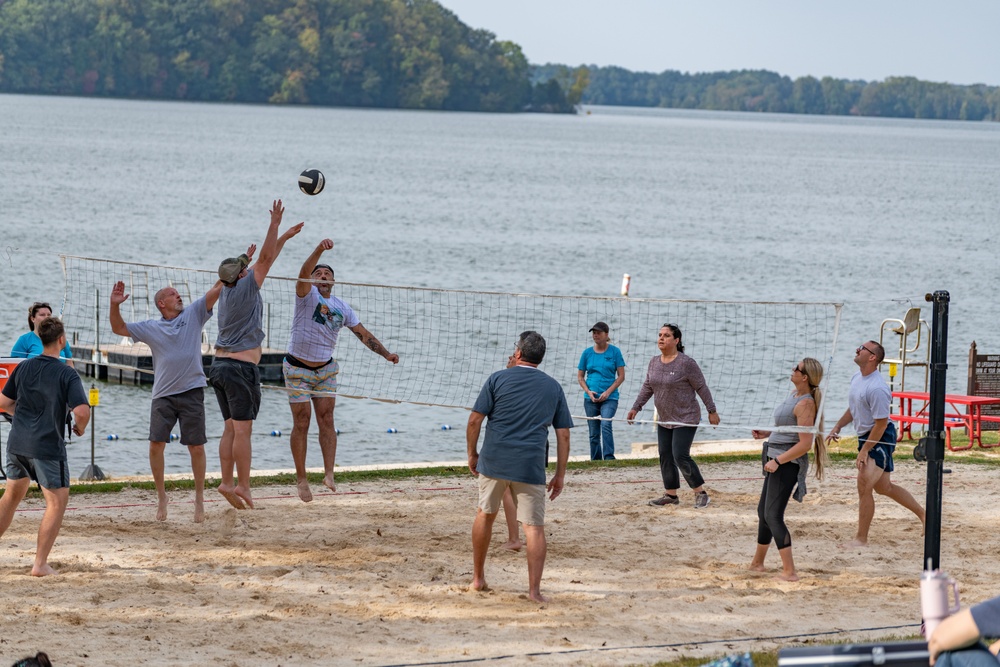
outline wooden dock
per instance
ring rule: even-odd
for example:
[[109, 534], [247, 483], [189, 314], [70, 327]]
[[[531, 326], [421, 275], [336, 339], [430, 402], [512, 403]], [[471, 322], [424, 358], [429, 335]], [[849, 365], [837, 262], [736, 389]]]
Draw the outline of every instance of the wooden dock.
[[[137, 386], [143, 384], [152, 384], [154, 375], [151, 351], [143, 342], [130, 345], [115, 344], [101, 345], [99, 350], [82, 343], [73, 346], [74, 364], [81, 375], [106, 381]], [[264, 348], [259, 366], [262, 382], [272, 384], [283, 384], [282, 363], [285, 351]], [[206, 376], [215, 356], [210, 345], [204, 344], [202, 348], [202, 363]]]

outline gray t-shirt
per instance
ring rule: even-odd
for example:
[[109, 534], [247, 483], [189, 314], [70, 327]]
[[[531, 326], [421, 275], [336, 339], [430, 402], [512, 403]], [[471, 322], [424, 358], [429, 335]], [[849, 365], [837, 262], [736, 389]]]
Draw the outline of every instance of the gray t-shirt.
[[869, 433], [873, 428], [876, 419], [885, 419], [889, 417], [892, 397], [889, 388], [877, 370], [864, 377], [859, 370], [852, 378], [849, 393], [849, 406], [856, 433], [860, 435]]
[[985, 637], [995, 638], [1000, 636], [1000, 596], [971, 607], [970, 612], [981, 635]]
[[151, 350], [154, 370], [153, 399], [174, 395], [207, 385], [203, 369], [201, 345], [202, 328], [213, 315], [206, 307], [205, 297], [201, 297], [188, 306], [174, 319], [149, 320], [127, 324], [128, 332], [135, 341], [147, 344]]
[[15, 368], [2, 391], [5, 396], [16, 402], [11, 429], [8, 438], [8, 453], [35, 459], [65, 461], [67, 457], [63, 435], [68, 411], [78, 406], [88, 404], [88, 396], [76, 371], [55, 358], [47, 356], [39, 356], [19, 363]]
[[473, 411], [487, 416], [486, 432], [477, 467], [479, 473], [493, 478], [532, 484], [545, 484], [546, 446], [549, 426], [559, 429], [574, 427], [563, 390], [557, 381], [535, 367], [516, 366], [493, 373], [485, 383], [473, 407]]
[[232, 352], [239, 352], [260, 347], [264, 339], [263, 323], [263, 302], [259, 288], [254, 277], [254, 270], [250, 269], [245, 277], [238, 280], [234, 287], [223, 286], [219, 300], [219, 330], [216, 346]]

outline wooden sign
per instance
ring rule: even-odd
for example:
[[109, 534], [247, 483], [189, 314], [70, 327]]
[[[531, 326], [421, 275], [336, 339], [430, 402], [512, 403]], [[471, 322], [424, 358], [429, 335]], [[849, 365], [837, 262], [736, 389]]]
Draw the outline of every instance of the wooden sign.
[[[985, 355], [977, 353], [976, 343], [974, 341], [970, 347], [967, 394], [973, 396], [986, 396], [995, 397], [1000, 396], [1000, 354]], [[1000, 405], [982, 406], [982, 415], [1000, 417]], [[982, 430], [1000, 430], [1000, 423], [992, 421], [982, 421]]]

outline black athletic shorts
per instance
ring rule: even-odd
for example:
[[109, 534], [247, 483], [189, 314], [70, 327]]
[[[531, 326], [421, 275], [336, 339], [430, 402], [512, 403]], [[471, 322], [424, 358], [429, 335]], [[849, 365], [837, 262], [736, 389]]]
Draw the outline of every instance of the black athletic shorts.
[[67, 461], [35, 459], [23, 456], [8, 453], [8, 461], [6, 467], [6, 474], [9, 480], [16, 480], [26, 478], [36, 481], [40, 487], [51, 490], [70, 487], [70, 476]]
[[261, 403], [260, 373], [256, 364], [239, 360], [216, 357], [211, 365], [208, 378], [214, 389], [224, 420], [252, 421], [256, 419]]
[[204, 389], [199, 387], [177, 394], [153, 399], [150, 414], [149, 441], [154, 442], [169, 442], [172, 429], [179, 420], [180, 426], [180, 443], [189, 446], [203, 445], [207, 442], [204, 400]]

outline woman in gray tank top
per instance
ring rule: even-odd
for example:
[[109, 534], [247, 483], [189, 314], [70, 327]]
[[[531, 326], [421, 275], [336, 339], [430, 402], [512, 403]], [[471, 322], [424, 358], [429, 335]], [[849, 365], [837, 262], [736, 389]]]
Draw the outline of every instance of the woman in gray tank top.
[[[817, 479], [822, 479], [826, 452], [822, 433], [811, 434], [806, 432], [753, 430], [754, 439], [768, 438], [763, 444], [764, 480], [758, 507], [758, 535], [756, 551], [748, 569], [764, 572], [764, 560], [771, 542], [777, 545], [782, 564], [782, 571], [778, 578], [787, 581], [798, 581], [791, 550], [791, 536], [784, 522], [784, 513], [792, 494], [800, 503], [806, 492], [805, 483], [809, 451], [815, 447]], [[818, 386], [822, 380], [823, 368], [819, 361], [807, 357], [793, 367], [790, 379], [795, 389], [774, 411], [775, 427], [811, 427], [816, 424], [818, 407], [821, 403], [821, 392]], [[822, 415], [819, 415], [819, 430], [822, 431]]]

